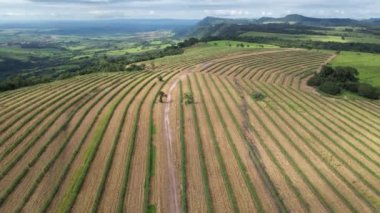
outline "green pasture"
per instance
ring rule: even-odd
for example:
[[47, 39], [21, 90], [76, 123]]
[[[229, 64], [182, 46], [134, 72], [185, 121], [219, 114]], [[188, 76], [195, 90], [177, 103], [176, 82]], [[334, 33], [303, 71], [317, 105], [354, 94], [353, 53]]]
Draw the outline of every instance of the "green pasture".
[[246, 47], [244, 48], [278, 48], [278, 47], [274, 45], [262, 44], [245, 42], [235, 41], [226, 40], [222, 40], [218, 41], [211, 41], [206, 43], [210, 46], [213, 46], [225, 48], [226, 47], [230, 47], [230, 44], [232, 49], [232, 47], [236, 48], [240, 48], [242, 47], [237, 47], [237, 45], [242, 44]]
[[318, 35], [296, 34], [289, 34], [277, 33], [255, 32], [248, 32], [241, 35], [243, 37], [263, 37], [276, 38], [290, 40], [306, 40], [328, 42], [334, 42], [347, 43], [351, 42], [358, 43], [373, 43], [380, 44], [380, 37], [378, 36], [360, 33], [352, 32], [344, 32], [332, 30], [333, 31], [323, 31], [328, 35]]
[[359, 72], [359, 77], [361, 82], [369, 83], [369, 84], [380, 87], [380, 54], [361, 53], [357, 52], [342, 52], [330, 63], [334, 66], [349, 66], [357, 68]]

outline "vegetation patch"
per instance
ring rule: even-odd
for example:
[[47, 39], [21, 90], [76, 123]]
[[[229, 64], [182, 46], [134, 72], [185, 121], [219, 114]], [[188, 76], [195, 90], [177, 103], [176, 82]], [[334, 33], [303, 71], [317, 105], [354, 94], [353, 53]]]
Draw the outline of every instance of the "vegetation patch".
[[179, 102], [180, 114], [180, 133], [181, 153], [181, 207], [183, 212], [186, 213], [188, 212], [187, 205], [187, 196], [186, 194], [187, 190], [187, 186], [186, 165], [186, 155], [185, 134], [185, 119], [183, 101], [183, 85], [181, 80], [179, 84], [180, 88], [180, 98]]
[[263, 101], [266, 97], [266, 95], [261, 92], [253, 92], [252, 97], [253, 100], [258, 101]]
[[156, 213], [157, 211], [156, 205], [152, 204], [151, 204], [148, 206], [147, 213]]
[[141, 71], [145, 70], [145, 66], [146, 68], [145, 64], [134, 64], [127, 66], [125, 70], [126, 71], [131, 71], [129, 72], [134, 71]]
[[354, 67], [359, 71], [358, 77], [361, 82], [370, 84], [376, 87], [380, 87], [380, 54], [363, 53], [357, 52], [352, 52], [342, 51], [331, 63], [332, 67], [343, 66], [347, 66]]
[[380, 99], [380, 88], [377, 88], [365, 83], [360, 83], [358, 77], [357, 77], [359, 73], [357, 69], [352, 67], [337, 67], [333, 68], [329, 66], [324, 66], [320, 72], [315, 74], [308, 80], [307, 85], [317, 87], [320, 91], [332, 95], [337, 95], [341, 94], [342, 90], [346, 90], [351, 92], [356, 93], [361, 96], [371, 99]]
[[192, 93], [188, 92], [186, 93], [185, 94], [185, 104], [193, 104], [194, 102], [194, 98]]

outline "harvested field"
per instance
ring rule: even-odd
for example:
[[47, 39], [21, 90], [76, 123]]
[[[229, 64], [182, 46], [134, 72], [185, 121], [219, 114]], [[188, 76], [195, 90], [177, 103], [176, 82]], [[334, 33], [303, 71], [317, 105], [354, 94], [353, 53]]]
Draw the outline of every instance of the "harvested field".
[[[379, 101], [334, 99], [317, 94], [304, 83], [309, 76], [335, 56], [331, 54], [297, 49], [260, 49], [242, 50], [236, 49], [217, 51], [211, 47], [192, 47], [182, 55], [156, 59], [157, 69], [153, 71], [122, 72], [91, 74], [0, 94], [0, 212], [225, 212], [379, 212], [380, 208], [380, 106]], [[253, 94], [259, 92], [265, 95], [264, 100], [256, 100]]]

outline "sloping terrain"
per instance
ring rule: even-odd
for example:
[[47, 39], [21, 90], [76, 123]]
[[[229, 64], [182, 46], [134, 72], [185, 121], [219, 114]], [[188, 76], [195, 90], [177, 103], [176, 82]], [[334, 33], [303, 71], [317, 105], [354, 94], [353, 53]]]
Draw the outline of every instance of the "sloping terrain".
[[[185, 54], [156, 60], [157, 68], [153, 71], [104, 73], [92, 74], [8, 92], [0, 93], [0, 212], [90, 212], [144, 212], [155, 209], [159, 212], [291, 212], [375, 212], [380, 210], [380, 104], [374, 101], [333, 99], [309, 91], [304, 80], [334, 56], [320, 52], [295, 49], [253, 49], [206, 47], [195, 47], [187, 50]], [[266, 97], [262, 100], [256, 100], [253, 93], [261, 93]], [[162, 104], [159, 100], [161, 91], [167, 95]]]

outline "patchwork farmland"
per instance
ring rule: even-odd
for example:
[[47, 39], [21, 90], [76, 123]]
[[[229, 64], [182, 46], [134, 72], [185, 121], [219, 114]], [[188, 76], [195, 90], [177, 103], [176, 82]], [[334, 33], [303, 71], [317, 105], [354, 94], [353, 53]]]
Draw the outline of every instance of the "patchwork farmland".
[[[182, 55], [167, 57], [155, 60], [156, 68], [150, 71], [130, 72], [98, 73], [81, 76], [46, 84], [0, 93], [0, 212], [219, 212], [380, 212], [380, 106], [379, 101], [338, 99], [320, 95], [306, 85], [307, 78], [335, 57], [332, 53], [294, 49], [249, 49], [210, 47], [192, 47]], [[262, 100], [256, 100], [253, 93], [260, 93], [266, 97]], [[162, 94], [166, 95], [162, 104], [160, 100]]]

